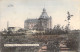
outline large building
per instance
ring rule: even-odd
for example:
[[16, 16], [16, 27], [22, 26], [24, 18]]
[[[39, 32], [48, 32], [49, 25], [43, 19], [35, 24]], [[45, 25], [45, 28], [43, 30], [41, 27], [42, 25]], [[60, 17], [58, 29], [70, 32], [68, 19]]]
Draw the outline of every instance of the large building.
[[27, 30], [35, 30], [35, 27], [38, 21], [38, 19], [27, 19], [26, 21], [25, 19], [24, 28]]
[[25, 20], [24, 24], [24, 28], [27, 30], [37, 30], [42, 31], [47, 30], [52, 28], [52, 17], [51, 16], [49, 17], [47, 13], [45, 8], [43, 8], [43, 12], [42, 13], [38, 19], [29, 19]]

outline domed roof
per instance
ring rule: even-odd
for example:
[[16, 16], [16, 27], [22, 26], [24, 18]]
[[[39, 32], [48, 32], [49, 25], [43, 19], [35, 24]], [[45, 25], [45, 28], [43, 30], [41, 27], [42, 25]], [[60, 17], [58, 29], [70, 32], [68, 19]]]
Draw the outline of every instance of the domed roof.
[[41, 15], [40, 14], [40, 18], [49, 18], [49, 16], [48, 16], [45, 8], [43, 8], [43, 11]]
[[46, 10], [47, 9], [43, 8], [43, 11], [46, 12]]

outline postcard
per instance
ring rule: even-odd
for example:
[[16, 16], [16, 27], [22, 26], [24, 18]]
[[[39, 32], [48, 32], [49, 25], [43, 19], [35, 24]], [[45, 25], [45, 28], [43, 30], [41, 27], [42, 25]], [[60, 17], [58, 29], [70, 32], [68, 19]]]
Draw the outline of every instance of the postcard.
[[79, 8], [80, 4], [80, 0], [0, 0], [0, 52], [80, 52], [80, 37], [79, 39], [80, 35], [80, 7]]

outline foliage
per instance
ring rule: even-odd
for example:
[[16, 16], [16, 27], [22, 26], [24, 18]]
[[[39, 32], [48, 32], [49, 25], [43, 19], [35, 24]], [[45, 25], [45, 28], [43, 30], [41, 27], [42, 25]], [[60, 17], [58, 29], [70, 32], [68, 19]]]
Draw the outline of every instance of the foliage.
[[78, 50], [79, 42], [79, 38], [78, 40], [79, 35], [77, 31], [76, 35], [75, 33], [72, 33], [68, 35], [68, 39], [66, 43], [67, 43], [67, 47], [71, 48], [73, 50]]
[[44, 34], [55, 35], [66, 34], [69, 32], [67, 31], [66, 26], [64, 29], [64, 27], [59, 25], [58, 23], [57, 25], [55, 25], [53, 29], [49, 29], [45, 31], [47, 32]]

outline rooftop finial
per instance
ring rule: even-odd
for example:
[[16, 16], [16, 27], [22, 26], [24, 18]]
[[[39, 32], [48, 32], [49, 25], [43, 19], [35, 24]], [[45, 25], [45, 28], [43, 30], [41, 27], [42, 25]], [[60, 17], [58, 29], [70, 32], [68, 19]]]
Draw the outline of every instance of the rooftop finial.
[[47, 9], [43, 8], [43, 12], [46, 12], [46, 10]]
[[45, 6], [45, 2], [44, 5], [43, 12], [46, 12]]

